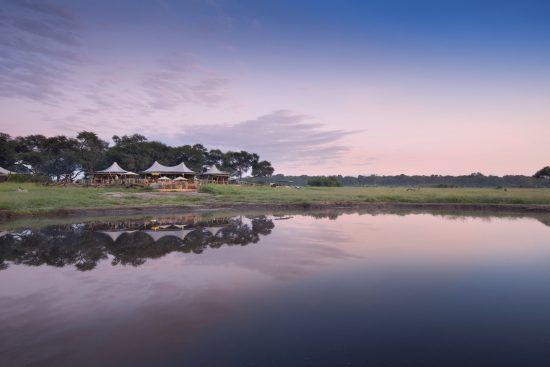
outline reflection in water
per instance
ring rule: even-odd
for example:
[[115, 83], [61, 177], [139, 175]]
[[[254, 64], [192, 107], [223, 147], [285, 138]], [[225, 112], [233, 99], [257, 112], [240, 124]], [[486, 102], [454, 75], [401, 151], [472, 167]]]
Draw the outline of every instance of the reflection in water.
[[0, 366], [135, 366], [474, 366], [550, 366], [550, 286], [550, 230], [545, 216], [512, 217], [501, 214], [482, 216], [417, 213], [348, 212], [292, 213], [208, 218], [197, 216], [164, 216], [151, 220], [94, 221], [23, 228], [13, 225], [0, 234], [0, 325]]
[[156, 259], [172, 252], [192, 253], [199, 254], [208, 248], [216, 249], [224, 245], [232, 246], [237, 245], [243, 246], [258, 242], [261, 236], [269, 235], [274, 227], [273, 221], [264, 216], [252, 217], [219, 218], [208, 220], [201, 220], [193, 215], [182, 218], [173, 218], [145, 221], [133, 221], [98, 223], [87, 223], [51, 226], [37, 230], [29, 229], [18, 232], [3, 232], [0, 238], [0, 269], [6, 269], [9, 263], [34, 266], [47, 265], [58, 267], [73, 265], [80, 271], [93, 270], [100, 261], [112, 258], [111, 264], [131, 265], [136, 266], [144, 264], [147, 259]]

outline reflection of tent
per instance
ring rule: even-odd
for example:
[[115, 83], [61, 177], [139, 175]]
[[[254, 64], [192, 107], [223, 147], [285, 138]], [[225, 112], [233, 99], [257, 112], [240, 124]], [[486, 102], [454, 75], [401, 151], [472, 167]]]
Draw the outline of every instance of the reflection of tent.
[[122, 234], [134, 232], [132, 231], [100, 231], [100, 233], [102, 233], [110, 237], [113, 241], [114, 242], [118, 241], [117, 240]]
[[184, 240], [188, 233], [189, 233], [195, 230], [193, 229], [183, 229], [181, 230], [158, 231], [152, 230], [146, 230], [141, 232], [148, 234], [155, 242], [166, 236], [172, 236]]
[[218, 226], [214, 227], [215, 226], [211, 227], [205, 227], [205, 230], [209, 231], [213, 236], [217, 236], [216, 235], [223, 226]]

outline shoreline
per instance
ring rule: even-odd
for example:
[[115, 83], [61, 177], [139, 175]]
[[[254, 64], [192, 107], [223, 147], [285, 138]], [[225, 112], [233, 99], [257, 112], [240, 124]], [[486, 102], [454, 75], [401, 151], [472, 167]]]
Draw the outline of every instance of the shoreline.
[[21, 212], [5, 209], [0, 211], [0, 221], [9, 221], [14, 219], [29, 218], [58, 217], [62, 218], [72, 216], [104, 216], [150, 214], [155, 214], [175, 211], [204, 212], [230, 210], [230, 211], [249, 210], [279, 211], [284, 210], [315, 210], [360, 209], [377, 211], [394, 210], [400, 210], [460, 212], [484, 212], [518, 214], [550, 214], [550, 205], [546, 204], [462, 203], [422, 203], [400, 202], [384, 202], [332, 202], [275, 203], [211, 203], [192, 205], [169, 204], [137, 206], [121, 206], [78, 208], [65, 208], [27, 212]]

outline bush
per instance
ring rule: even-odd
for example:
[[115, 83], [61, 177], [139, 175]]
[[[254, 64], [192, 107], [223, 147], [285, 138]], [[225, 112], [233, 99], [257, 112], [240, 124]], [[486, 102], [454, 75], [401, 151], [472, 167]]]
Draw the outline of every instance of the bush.
[[203, 185], [199, 187], [199, 192], [202, 193], [214, 194], [215, 190], [214, 189], [211, 185]]
[[34, 183], [47, 183], [51, 182], [50, 178], [46, 176], [39, 175], [23, 174], [10, 174], [7, 179], [8, 182], [23, 183], [27, 182]]
[[546, 178], [550, 177], [550, 166], [547, 166], [538, 171], [532, 176], [535, 178]]
[[341, 187], [342, 183], [341, 182], [337, 176], [320, 176], [316, 177], [312, 177], [308, 179], [308, 185], [310, 186], [325, 187]]

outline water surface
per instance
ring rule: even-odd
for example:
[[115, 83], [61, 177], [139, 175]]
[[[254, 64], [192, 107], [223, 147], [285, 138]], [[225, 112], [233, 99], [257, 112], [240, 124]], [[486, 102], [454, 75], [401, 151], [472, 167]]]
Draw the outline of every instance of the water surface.
[[170, 215], [136, 219], [69, 223], [5, 229], [0, 236], [0, 366], [455, 366], [550, 366], [550, 227], [544, 219], [511, 217], [349, 213], [307, 213], [288, 215]]

